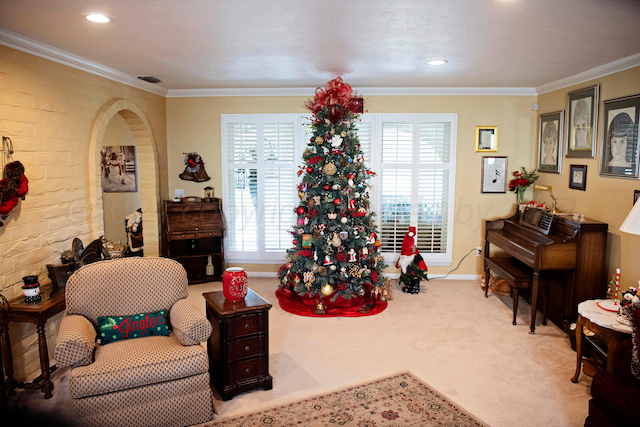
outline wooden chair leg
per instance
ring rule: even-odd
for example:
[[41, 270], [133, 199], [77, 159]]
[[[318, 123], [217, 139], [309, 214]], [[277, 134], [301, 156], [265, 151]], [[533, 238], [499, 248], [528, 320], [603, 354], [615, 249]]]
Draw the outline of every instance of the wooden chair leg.
[[545, 286], [545, 296], [543, 310], [543, 316], [542, 325], [546, 325], [547, 323], [547, 309], [549, 296], [550, 292], [550, 288], [547, 283], [547, 286]]
[[516, 288], [512, 288], [513, 308], [513, 320], [512, 324], [514, 325], [518, 324], [516, 323], [517, 313], [518, 303], [519, 293], [517, 289]]
[[490, 271], [487, 267], [485, 270], [485, 293], [484, 297], [487, 298], [488, 298], [488, 293], [490, 278]]

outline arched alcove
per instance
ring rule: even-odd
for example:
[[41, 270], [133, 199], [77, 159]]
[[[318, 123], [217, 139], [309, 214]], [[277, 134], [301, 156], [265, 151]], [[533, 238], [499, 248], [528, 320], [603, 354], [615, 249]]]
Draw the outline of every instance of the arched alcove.
[[113, 116], [119, 114], [128, 124], [133, 134], [136, 144], [136, 153], [138, 165], [138, 183], [143, 214], [145, 256], [158, 256], [160, 252], [159, 183], [156, 147], [149, 123], [141, 109], [133, 102], [123, 99], [114, 99], [105, 105], [98, 115], [93, 127], [90, 144], [89, 170], [91, 203], [91, 233], [96, 238], [104, 233], [104, 214], [103, 209], [100, 158], [103, 137], [108, 124]]

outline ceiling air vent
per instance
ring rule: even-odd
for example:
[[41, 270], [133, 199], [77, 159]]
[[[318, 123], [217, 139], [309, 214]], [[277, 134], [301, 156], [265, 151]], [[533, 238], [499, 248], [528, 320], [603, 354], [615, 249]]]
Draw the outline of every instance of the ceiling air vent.
[[162, 80], [152, 76], [137, 76], [137, 78], [150, 83], [155, 84], [162, 82]]

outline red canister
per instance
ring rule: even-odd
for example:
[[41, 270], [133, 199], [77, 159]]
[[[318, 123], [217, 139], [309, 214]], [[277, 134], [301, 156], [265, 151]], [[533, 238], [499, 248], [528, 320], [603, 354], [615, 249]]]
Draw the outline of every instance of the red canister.
[[223, 292], [226, 299], [230, 301], [240, 301], [244, 299], [248, 290], [248, 286], [247, 275], [243, 268], [239, 267], [232, 267], [225, 270], [222, 278], [223, 284]]

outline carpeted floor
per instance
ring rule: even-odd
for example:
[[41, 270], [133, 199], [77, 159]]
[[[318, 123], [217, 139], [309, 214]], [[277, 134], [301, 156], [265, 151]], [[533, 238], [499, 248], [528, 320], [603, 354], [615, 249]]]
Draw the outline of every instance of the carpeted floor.
[[[535, 335], [528, 335], [530, 307], [520, 300], [517, 327], [511, 324], [511, 298], [491, 295], [485, 299], [477, 281], [435, 280], [423, 284], [418, 296], [404, 294], [396, 289], [395, 298], [384, 312], [376, 316], [357, 318], [315, 318], [295, 316], [280, 309], [274, 294], [278, 280], [269, 278], [249, 278], [249, 286], [273, 304], [270, 314], [270, 372], [274, 379], [274, 390], [246, 393], [226, 402], [216, 401], [219, 417], [233, 417], [262, 409], [293, 402], [403, 372], [409, 371], [452, 401], [490, 426], [582, 426], [587, 415], [591, 378], [582, 375], [578, 384], [571, 383], [576, 355], [571, 349], [566, 334], [554, 325], [537, 326]], [[68, 415], [70, 406], [66, 378], [69, 371], [62, 369], [52, 375], [55, 384], [54, 397], [46, 402], [41, 394], [23, 391], [18, 393], [20, 402], [32, 409], [55, 415]], [[201, 293], [221, 289], [221, 282], [190, 285], [190, 300], [204, 312], [205, 306]]]
[[323, 427], [334, 425], [357, 427], [375, 427], [384, 425], [389, 427], [408, 426], [434, 427], [439, 426], [474, 427], [486, 427], [486, 425], [433, 389], [410, 373], [401, 373], [390, 377], [347, 388], [323, 395], [237, 417], [225, 418], [206, 425], [206, 427], [254, 427], [263, 426], [286, 427], [300, 426], [309, 427]]

